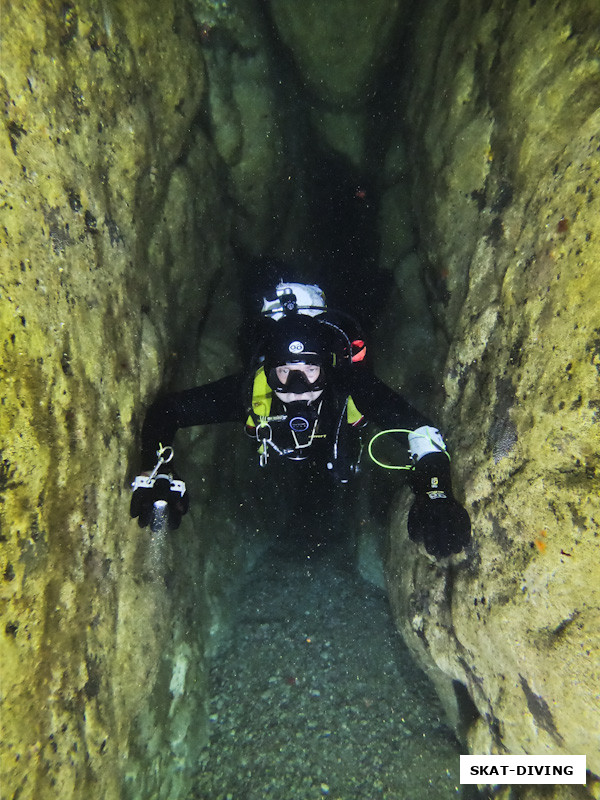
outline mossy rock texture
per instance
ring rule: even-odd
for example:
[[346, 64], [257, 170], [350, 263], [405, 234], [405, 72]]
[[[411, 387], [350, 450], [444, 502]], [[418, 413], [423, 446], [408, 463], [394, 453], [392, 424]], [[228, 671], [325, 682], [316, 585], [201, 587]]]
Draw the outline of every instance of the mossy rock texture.
[[[177, 464], [190, 486], [193, 507], [175, 536], [152, 537], [128, 519], [130, 483], [138, 468], [139, 434], [145, 411], [157, 392], [204, 383], [239, 368], [234, 334], [241, 320], [240, 287], [252, 283], [240, 265], [257, 256], [310, 251], [311, 152], [343, 158], [361, 178], [354, 199], [374, 207], [372, 265], [387, 271], [388, 287], [374, 337], [386, 339], [377, 369], [391, 385], [405, 390], [439, 421], [450, 446], [457, 495], [471, 512], [474, 542], [465, 554], [437, 564], [406, 538], [407, 497], [399, 497], [391, 527], [386, 579], [398, 626], [442, 696], [453, 722], [472, 752], [586, 753], [591, 777], [587, 788], [526, 789], [527, 800], [598, 798], [600, 695], [600, 423], [600, 192], [599, 6], [591, 0], [514, 1], [425, 0], [421, 3], [290, 0], [140, 4], [123, 0], [94, 0], [90, 3], [15, 0], [2, 7], [0, 86], [4, 111], [0, 150], [0, 381], [0, 595], [3, 703], [2, 792], [19, 799], [177, 800], [186, 797], [207, 736], [205, 660], [223, 637], [236, 578], [257, 556], [266, 536], [255, 514], [269, 514], [269, 487], [249, 479], [248, 454], [227, 427], [189, 432], [176, 442]], [[375, 538], [362, 541], [362, 564], [378, 582]]]
[[[147, 405], [163, 383], [167, 383], [207, 308], [226, 260], [229, 218], [219, 199], [214, 148], [192, 125], [204, 96], [204, 65], [194, 22], [179, 4], [167, 2], [152, 6], [108, 1], [89, 4], [18, 2], [3, 5], [1, 84], [4, 115], [0, 157], [3, 166], [0, 188], [1, 449], [0, 494], [2, 694], [2, 795], [22, 798], [155, 798], [183, 796], [189, 781], [189, 768], [206, 739], [204, 660], [221, 585], [219, 564], [186, 520], [177, 539], [157, 542], [128, 519], [129, 482], [137, 467], [138, 433]], [[199, 240], [194, 231], [208, 218], [211, 237]]]
[[[434, 566], [405, 536], [402, 503], [394, 526], [388, 580], [402, 630], [428, 669], [466, 685], [479, 717], [465, 735], [473, 752], [552, 754], [586, 753], [588, 770], [599, 775], [600, 661], [600, 429], [599, 352], [600, 208], [596, 183], [600, 168], [600, 93], [597, 82], [600, 11], [595, 4], [565, 2], [548, 14], [547, 4], [520, 2], [509, 8], [493, 1], [477, 13], [466, 3], [426, 3], [413, 47], [430, 52], [412, 76], [408, 112], [414, 126], [415, 194], [426, 228], [421, 239], [437, 318], [452, 340], [444, 371], [446, 400], [442, 416], [451, 447], [456, 486], [473, 519], [473, 546], [453, 563]], [[564, 788], [554, 796], [578, 797], [580, 790]]]

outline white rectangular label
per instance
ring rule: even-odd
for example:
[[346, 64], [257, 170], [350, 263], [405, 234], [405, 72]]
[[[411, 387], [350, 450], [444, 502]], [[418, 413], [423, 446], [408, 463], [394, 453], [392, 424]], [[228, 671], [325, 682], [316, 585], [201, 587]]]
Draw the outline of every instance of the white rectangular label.
[[586, 755], [559, 756], [541, 755], [542, 756], [524, 755], [460, 755], [460, 784], [586, 784]]

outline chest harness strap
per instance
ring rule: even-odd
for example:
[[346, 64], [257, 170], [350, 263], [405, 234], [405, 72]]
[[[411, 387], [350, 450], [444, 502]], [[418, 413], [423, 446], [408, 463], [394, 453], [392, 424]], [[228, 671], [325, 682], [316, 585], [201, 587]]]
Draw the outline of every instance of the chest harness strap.
[[270, 423], [284, 422], [288, 420], [288, 415], [267, 416], [263, 415], [256, 417], [256, 422], [255, 437], [260, 444], [259, 451], [259, 462], [261, 467], [266, 466], [268, 459], [270, 446], [279, 456], [288, 456], [300, 450], [310, 447], [316, 438], [325, 438], [325, 434], [317, 434], [320, 410], [321, 412], [322, 400], [317, 409], [315, 418], [312, 422], [311, 428], [304, 443], [300, 441], [295, 430], [290, 426], [289, 430], [294, 442], [294, 447], [282, 448], [277, 445], [273, 439], [273, 430]]
[[[316, 438], [326, 438], [328, 434], [321, 434], [317, 433], [322, 403], [321, 399], [309, 432], [303, 431], [304, 444], [300, 441], [295, 430], [291, 426], [289, 430], [294, 442], [294, 447], [280, 447], [273, 439], [273, 427], [271, 423], [283, 423], [288, 419], [288, 415], [270, 415], [273, 394], [267, 382], [264, 370], [261, 366], [256, 374], [253, 385], [250, 413], [246, 422], [246, 429], [249, 435], [256, 439], [260, 443], [259, 450], [259, 462], [262, 467], [266, 466], [269, 454], [269, 446], [280, 456], [288, 456], [311, 446]], [[334, 432], [334, 460], [337, 456], [338, 441], [342, 424], [344, 420], [352, 427], [358, 426], [363, 420], [363, 415], [356, 407], [351, 397], [347, 397]]]

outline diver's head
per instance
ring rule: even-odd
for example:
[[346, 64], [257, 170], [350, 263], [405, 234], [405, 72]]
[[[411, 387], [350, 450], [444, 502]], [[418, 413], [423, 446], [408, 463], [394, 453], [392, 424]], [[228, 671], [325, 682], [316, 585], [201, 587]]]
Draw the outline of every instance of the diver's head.
[[333, 357], [325, 330], [321, 324], [309, 318], [297, 316], [273, 322], [265, 344], [265, 358], [264, 367], [268, 385], [279, 395], [299, 395], [308, 394], [318, 396], [325, 386], [327, 369], [333, 364]]

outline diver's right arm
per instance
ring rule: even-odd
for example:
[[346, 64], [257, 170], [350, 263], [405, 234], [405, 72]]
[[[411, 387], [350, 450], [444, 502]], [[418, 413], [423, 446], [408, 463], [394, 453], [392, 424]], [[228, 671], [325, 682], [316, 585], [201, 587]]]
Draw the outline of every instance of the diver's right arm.
[[178, 429], [193, 426], [221, 422], [238, 422], [243, 420], [245, 377], [243, 373], [226, 377], [215, 382], [188, 390], [163, 396], [154, 402], [147, 412], [142, 431], [142, 454], [141, 458], [142, 474], [137, 476], [133, 484], [130, 512], [131, 518], [137, 518], [141, 528], [151, 524], [155, 503], [165, 501], [168, 506], [169, 528], [177, 528], [189, 505], [189, 496], [184, 482], [179, 479], [173, 465], [171, 445]]
[[208, 384], [180, 392], [168, 394], [156, 400], [148, 410], [142, 429], [142, 466], [143, 470], [152, 469], [156, 461], [156, 451], [159, 445], [171, 445], [178, 429], [192, 426], [224, 422], [241, 422], [244, 418], [244, 395], [246, 376], [242, 373], [229, 376]]

